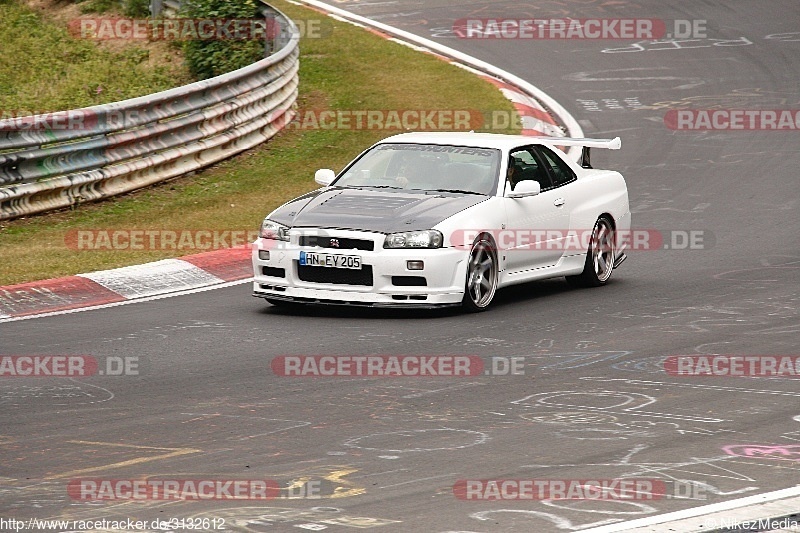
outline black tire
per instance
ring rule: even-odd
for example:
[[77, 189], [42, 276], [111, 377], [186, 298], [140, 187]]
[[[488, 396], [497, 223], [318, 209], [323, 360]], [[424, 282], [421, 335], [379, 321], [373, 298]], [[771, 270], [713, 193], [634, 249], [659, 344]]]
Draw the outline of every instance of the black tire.
[[491, 305], [495, 295], [498, 281], [498, 265], [496, 248], [492, 240], [485, 235], [479, 235], [471, 247], [468, 261], [464, 295], [462, 302], [463, 309], [469, 312], [483, 312]]
[[614, 225], [607, 216], [601, 216], [597, 221], [593, 229], [590, 242], [587, 250], [586, 259], [582, 273], [575, 276], [567, 276], [566, 280], [569, 286], [579, 288], [604, 286], [612, 274], [616, 251], [615, 246]]

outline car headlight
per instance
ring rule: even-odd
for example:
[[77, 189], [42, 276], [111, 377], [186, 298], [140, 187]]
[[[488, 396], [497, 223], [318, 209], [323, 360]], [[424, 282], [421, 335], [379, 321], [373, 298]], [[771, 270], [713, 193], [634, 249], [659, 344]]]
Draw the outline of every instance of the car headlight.
[[442, 247], [443, 241], [442, 233], [436, 230], [426, 230], [422, 231], [403, 232], [388, 234], [385, 239], [384, 248], [438, 248]]
[[289, 227], [265, 218], [261, 225], [260, 232], [259, 234], [261, 238], [268, 239], [285, 241], [289, 241], [289, 237], [288, 233]]

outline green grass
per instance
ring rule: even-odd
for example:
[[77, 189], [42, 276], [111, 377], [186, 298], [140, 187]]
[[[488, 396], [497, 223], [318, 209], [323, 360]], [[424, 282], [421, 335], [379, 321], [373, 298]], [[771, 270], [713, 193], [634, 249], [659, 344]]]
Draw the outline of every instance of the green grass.
[[46, 20], [34, 11], [13, 0], [5, 3], [0, 2], [0, 93], [0, 115], [17, 115], [21, 109], [36, 112], [72, 109], [122, 100], [165, 90], [190, 81], [187, 70], [183, 67], [179, 55], [165, 53], [159, 61], [151, 60], [149, 49], [118, 42], [101, 46], [92, 41], [72, 37], [65, 26]]
[[[255, 230], [268, 212], [294, 196], [315, 188], [313, 173], [318, 168], [332, 168], [337, 171], [370, 144], [398, 131], [289, 129], [259, 147], [197, 174], [100, 203], [82, 205], [78, 209], [0, 223], [0, 285], [42, 279], [134, 264], [188, 254], [192, 250], [132, 251], [77, 251], [65, 245], [65, 239], [77, 229], [172, 229]], [[498, 110], [513, 112], [512, 106], [494, 86], [472, 74], [433, 57], [386, 40], [348, 24], [330, 20], [333, 30], [324, 38], [301, 41], [300, 109], [387, 110]], [[313, 19], [323, 16], [315, 12], [277, 0], [273, 3], [293, 18]]]

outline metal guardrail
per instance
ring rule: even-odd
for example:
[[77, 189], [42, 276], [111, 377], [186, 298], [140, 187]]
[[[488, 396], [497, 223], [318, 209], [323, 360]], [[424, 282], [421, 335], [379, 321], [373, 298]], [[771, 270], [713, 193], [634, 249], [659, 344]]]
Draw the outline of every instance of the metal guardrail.
[[217, 77], [169, 90], [128, 100], [81, 109], [0, 121], [0, 220], [56, 209], [121, 194], [200, 169], [264, 142], [276, 134], [294, 115], [293, 106], [297, 97], [299, 58], [299, 31], [296, 25], [280, 11], [265, 4], [265, 15], [276, 19], [284, 30], [273, 44], [274, 52], [266, 58], [246, 67]]

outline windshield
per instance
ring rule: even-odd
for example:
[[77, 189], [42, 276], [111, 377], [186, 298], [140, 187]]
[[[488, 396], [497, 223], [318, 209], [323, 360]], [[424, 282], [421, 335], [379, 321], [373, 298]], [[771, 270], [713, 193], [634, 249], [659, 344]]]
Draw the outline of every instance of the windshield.
[[457, 191], [488, 195], [494, 194], [497, 186], [500, 157], [500, 151], [496, 149], [443, 145], [413, 144], [380, 144], [369, 150], [343, 173], [332, 185], [350, 187], [379, 187], [391, 189], [427, 190], [432, 191]]

